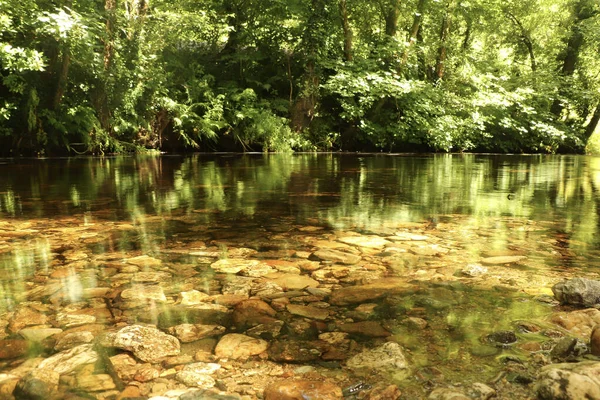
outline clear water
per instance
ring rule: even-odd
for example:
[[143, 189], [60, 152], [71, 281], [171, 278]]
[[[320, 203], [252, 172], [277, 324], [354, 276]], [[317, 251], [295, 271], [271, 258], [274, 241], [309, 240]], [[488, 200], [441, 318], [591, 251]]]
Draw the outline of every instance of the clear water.
[[[264, 155], [201, 154], [190, 156], [159, 156], [8, 160], [0, 161], [0, 312], [8, 312], [48, 281], [48, 274], [58, 267], [77, 261], [87, 263], [84, 272], [60, 281], [76, 302], [83, 290], [104, 285], [102, 256], [150, 254], [174, 268], [194, 264], [201, 270], [204, 262], [180, 250], [207, 246], [255, 248], [266, 257], [314, 249], [303, 239], [327, 240], [332, 233], [341, 231], [386, 236], [402, 231], [428, 235], [437, 243], [450, 251], [442, 257], [411, 256], [392, 262], [394, 274], [418, 285], [418, 292], [386, 303], [389, 312], [385, 317], [397, 340], [410, 351], [414, 367], [423, 369], [412, 382], [436, 378], [429, 373], [434, 366], [450, 380], [472, 373], [489, 380], [498, 370], [498, 354], [524, 355], [516, 348], [497, 351], [482, 346], [481, 335], [500, 329], [514, 329], [517, 320], [533, 321], [543, 325], [553, 306], [540, 300], [557, 280], [579, 274], [594, 276], [600, 263], [600, 237], [598, 233], [600, 210], [600, 158], [579, 156], [452, 155], [372, 155], [318, 154]], [[511, 266], [489, 266], [487, 278], [459, 285], [458, 268], [496, 255], [525, 255], [527, 259]], [[430, 329], [418, 330], [400, 323], [408, 316], [424, 317]], [[520, 333], [520, 341], [542, 341], [538, 336]], [[303, 227], [323, 227], [315, 234]], [[48, 297], [37, 295], [36, 299], [48, 302]], [[205, 287], [212, 285], [207, 274]]]

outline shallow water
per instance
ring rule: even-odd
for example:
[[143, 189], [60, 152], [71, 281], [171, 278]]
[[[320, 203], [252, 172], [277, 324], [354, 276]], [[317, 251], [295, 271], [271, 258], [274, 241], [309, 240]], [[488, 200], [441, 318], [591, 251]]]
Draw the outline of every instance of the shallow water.
[[[519, 320], [544, 326], [552, 308], [550, 286], [561, 279], [582, 273], [594, 275], [600, 261], [600, 237], [598, 233], [600, 210], [600, 158], [577, 156], [389, 155], [302, 154], [288, 155], [203, 155], [183, 156], [5, 160], [0, 166], [0, 312], [7, 321], [18, 305], [28, 300], [62, 306], [81, 305], [90, 289], [131, 284], [131, 276], [116, 277], [113, 263], [143, 254], [159, 259], [174, 276], [167, 294], [175, 295], [187, 276], [195, 274], [194, 289], [212, 293], [214, 286], [213, 258], [198, 253], [216, 247], [224, 259], [234, 248], [256, 249], [255, 259], [294, 260], [347, 234], [386, 237], [405, 234], [424, 235], [423, 243], [445, 251], [438, 253], [421, 252], [418, 241], [395, 242], [403, 253], [399, 256], [392, 249], [360, 250], [365, 262], [386, 268], [385, 276], [403, 277], [417, 288], [412, 293], [379, 301], [377, 317], [409, 353], [411, 372], [388, 378], [410, 393], [419, 393], [443, 378], [445, 382], [490, 381], [497, 373], [503, 356], [526, 357], [530, 353], [517, 345], [498, 348], [481, 338], [495, 330], [518, 330]], [[516, 262], [485, 265], [485, 275], [469, 279], [460, 273], [464, 267], [494, 256], [524, 256]], [[127, 318], [151, 323], [158, 321], [160, 309], [127, 310]], [[519, 343], [543, 342], [548, 339], [538, 334], [517, 332]], [[406, 317], [422, 318], [428, 322], [427, 330], [406, 325]], [[331, 285], [344, 285], [369, 282], [344, 277]], [[4, 336], [19, 336], [9, 326]], [[15, 365], [4, 363], [4, 372]], [[60, 326], [52, 320], [47, 325]]]

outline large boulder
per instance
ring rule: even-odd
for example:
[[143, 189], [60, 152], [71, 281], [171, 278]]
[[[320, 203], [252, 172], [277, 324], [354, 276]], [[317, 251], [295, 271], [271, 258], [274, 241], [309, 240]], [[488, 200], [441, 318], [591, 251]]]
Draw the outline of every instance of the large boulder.
[[595, 361], [586, 361], [578, 363], [571, 363], [553, 364], [543, 367], [539, 376], [536, 386], [537, 395], [540, 400], [577, 400], [581, 399], [596, 400], [600, 400], [600, 363]]
[[589, 280], [584, 278], [576, 278], [569, 280], [560, 282], [554, 285], [552, 288], [555, 298], [564, 304], [587, 307], [594, 307], [600, 303], [600, 281]]

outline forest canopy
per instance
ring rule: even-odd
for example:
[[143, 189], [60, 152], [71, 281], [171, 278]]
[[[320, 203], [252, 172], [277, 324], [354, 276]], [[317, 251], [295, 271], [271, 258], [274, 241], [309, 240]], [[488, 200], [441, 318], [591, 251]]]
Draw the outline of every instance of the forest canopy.
[[167, 151], [210, 150], [263, 151], [397, 151], [581, 152], [600, 122], [600, 2], [591, 0], [253, 0], [0, 0], [0, 155], [98, 154], [156, 149]]

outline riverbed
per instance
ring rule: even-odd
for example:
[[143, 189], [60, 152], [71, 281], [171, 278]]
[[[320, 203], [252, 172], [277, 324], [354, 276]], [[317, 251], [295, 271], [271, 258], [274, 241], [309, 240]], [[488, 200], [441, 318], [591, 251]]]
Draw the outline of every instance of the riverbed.
[[552, 286], [573, 277], [597, 278], [600, 251], [599, 218], [600, 158], [573, 156], [427, 155], [385, 154], [198, 154], [191, 156], [157, 156], [6, 160], [0, 163], [0, 384], [0, 393], [7, 398], [151, 398], [336, 399], [450, 398], [453, 394], [475, 398], [536, 398], [540, 369], [559, 361], [594, 361], [588, 350], [559, 354], [555, 348], [564, 338], [575, 338], [585, 345], [600, 312], [562, 305], [553, 297]]

